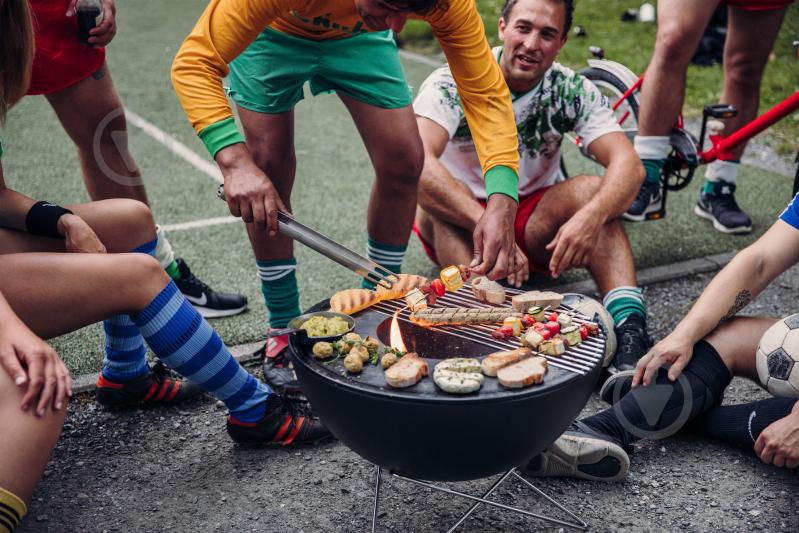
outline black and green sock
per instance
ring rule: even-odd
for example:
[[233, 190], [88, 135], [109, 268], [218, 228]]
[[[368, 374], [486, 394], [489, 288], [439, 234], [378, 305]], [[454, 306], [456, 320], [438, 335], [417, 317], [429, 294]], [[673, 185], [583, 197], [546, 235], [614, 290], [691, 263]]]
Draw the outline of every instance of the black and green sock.
[[603, 304], [606, 308], [613, 318], [615, 324], [618, 325], [629, 316], [634, 313], [638, 313], [645, 319], [647, 315], [647, 311], [645, 303], [643, 299], [643, 291], [640, 287], [626, 286], [621, 286], [613, 289], [607, 293], [603, 299]]
[[[375, 240], [369, 236], [367, 243], [367, 257], [371, 260], [384, 267], [393, 273], [400, 274], [402, 262], [407, 249], [407, 244], [402, 246], [385, 244]], [[363, 288], [372, 289], [376, 286], [364, 278], [362, 285]]]
[[299, 303], [299, 293], [296, 276], [296, 258], [268, 261], [257, 261], [258, 275], [261, 281], [261, 287], [268, 313], [269, 325], [274, 328], [282, 328], [287, 326], [290, 320], [301, 314]]

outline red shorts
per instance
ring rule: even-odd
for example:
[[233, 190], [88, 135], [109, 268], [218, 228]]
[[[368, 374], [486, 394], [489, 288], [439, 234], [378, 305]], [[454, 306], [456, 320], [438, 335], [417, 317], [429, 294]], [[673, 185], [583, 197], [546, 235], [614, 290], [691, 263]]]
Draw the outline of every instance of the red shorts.
[[792, 4], [794, 0], [726, 0], [726, 4], [730, 6], [749, 11], [761, 11], [776, 10], [786, 8]]
[[36, 49], [33, 63], [31, 82], [27, 94], [32, 95], [53, 93], [66, 88], [84, 79], [98, 70], [105, 60], [105, 51], [82, 43], [78, 39], [78, 30], [77, 17], [67, 17], [65, 14], [70, 0], [30, 0], [34, 20]]
[[[514, 225], [514, 229], [516, 242], [529, 258], [529, 253], [526, 248], [525, 243], [525, 230], [527, 222], [532, 215], [536, 207], [545, 193], [548, 191], [551, 186], [541, 188], [527, 196], [520, 197]], [[434, 249], [431, 244], [424, 239], [415, 223], [413, 226], [413, 231], [417, 236], [422, 244], [427, 256], [436, 264], [440, 266], [445, 266], [439, 263]], [[478, 200], [484, 208], [486, 205], [486, 200]], [[531, 261], [531, 271], [533, 270]]]

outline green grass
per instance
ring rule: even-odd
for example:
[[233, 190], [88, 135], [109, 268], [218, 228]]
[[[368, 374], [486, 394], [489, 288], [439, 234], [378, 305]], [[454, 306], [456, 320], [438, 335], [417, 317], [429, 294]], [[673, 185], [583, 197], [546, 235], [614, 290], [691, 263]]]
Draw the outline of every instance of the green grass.
[[[295, 215], [301, 220], [356, 250], [364, 250], [366, 207], [373, 171], [356, 130], [344, 107], [335, 96], [327, 95], [303, 101], [296, 109], [297, 184], [294, 197]], [[131, 109], [207, 158], [205, 151], [187, 122], [169, 82], [169, 66], [181, 41], [203, 9], [204, 0], [142, 1], [119, 4], [119, 33], [109, 49], [109, 67], [123, 101]], [[628, 226], [639, 268], [740, 248], [749, 243], [773, 221], [788, 199], [791, 180], [745, 166], [740, 182], [740, 201], [754, 217], [758, 232], [748, 237], [726, 237], [708, 229], [709, 225], [690, 213], [699, 181], [671, 197], [667, 220]], [[26, 98], [12, 112], [2, 134], [6, 151], [3, 163], [9, 185], [36, 197], [67, 203], [87, 200], [73, 148], [43, 97]], [[212, 321], [228, 345], [260, 339], [265, 328], [265, 316], [252, 254], [243, 228], [238, 223], [171, 233], [169, 238], [178, 254], [185, 257], [199, 277], [217, 288], [242, 292], [250, 298], [250, 311], [237, 317]], [[130, 148], [143, 174], [158, 222], [168, 224], [226, 215], [226, 205], [215, 198], [215, 183], [137, 129], [130, 128]], [[298, 245], [299, 275], [303, 308], [312, 305], [337, 290], [358, 285], [355, 274]], [[99, 370], [102, 359], [102, 330], [96, 325], [52, 341], [75, 374]], [[411, 239], [404, 270], [429, 275], [434, 271], [415, 238]], [[431, 67], [405, 61], [406, 74], [411, 85], [418, 87]], [[571, 149], [567, 150], [567, 166], [572, 173], [590, 171], [592, 165]], [[585, 274], [577, 272], [568, 277], [575, 280]]]
[[[653, 50], [656, 28], [654, 24], [622, 23], [619, 16], [627, 9], [640, 7], [644, 0], [577, 0], [573, 23], [586, 29], [588, 37], [570, 37], [559, 57], [560, 62], [576, 70], [583, 69], [589, 56], [588, 46], [595, 45], [604, 48], [607, 58], [621, 62], [637, 73], [644, 72]], [[766, 110], [799, 89], [799, 62], [792, 46], [793, 41], [799, 39], [799, 4], [793, 4], [788, 10], [763, 79], [760, 110]], [[685, 117], [701, 117], [702, 106], [719, 101], [723, 80], [722, 66], [702, 67], [691, 65], [689, 69], [684, 110]], [[799, 135], [799, 111], [778, 123], [765, 136], [782, 154], [796, 154]], [[427, 53], [439, 51], [428, 25], [419, 21], [411, 21], [401, 35], [407, 47]], [[491, 45], [498, 45], [497, 24], [504, 0], [477, 0], [478, 9], [483, 18]]]

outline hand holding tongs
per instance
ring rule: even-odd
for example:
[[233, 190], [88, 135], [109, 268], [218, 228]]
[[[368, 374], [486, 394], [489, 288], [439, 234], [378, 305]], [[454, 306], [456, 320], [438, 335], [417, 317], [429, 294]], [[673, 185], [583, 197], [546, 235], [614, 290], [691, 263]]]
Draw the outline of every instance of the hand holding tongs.
[[[389, 289], [393, 286], [392, 278], [394, 274], [384, 267], [366, 258], [299, 222], [289, 215], [278, 211], [278, 232], [295, 240], [349, 269], [371, 282]], [[220, 184], [216, 194], [221, 199], [225, 201], [224, 184]]]

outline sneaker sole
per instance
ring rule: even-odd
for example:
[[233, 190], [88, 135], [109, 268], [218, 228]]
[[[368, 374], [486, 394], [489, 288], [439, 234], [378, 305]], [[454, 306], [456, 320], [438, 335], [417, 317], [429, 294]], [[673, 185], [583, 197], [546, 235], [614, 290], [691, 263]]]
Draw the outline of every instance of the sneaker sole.
[[631, 370], [618, 371], [610, 375], [600, 388], [599, 395], [602, 400], [607, 404], [612, 405], [613, 394], [616, 384], [620, 380], [625, 379], [629, 376], [630, 377], [634, 376], [636, 370]]
[[541, 467], [536, 471], [526, 471], [531, 475], [538, 477], [569, 477], [593, 481], [612, 482], [620, 481], [626, 478], [629, 471], [629, 456], [620, 446], [602, 439], [564, 434], [541, 454], [543, 458]]
[[741, 226], [734, 228], [728, 228], [724, 226], [710, 213], [698, 205], [694, 205], [694, 213], [701, 218], [711, 221], [715, 229], [720, 232], [727, 234], [746, 234], [752, 232], [752, 226]]
[[646, 208], [642, 214], [638, 215], [634, 215], [627, 212], [623, 213], [621, 217], [625, 220], [636, 222], [641, 222], [646, 220], [646, 216], [651, 213], [656, 212], [660, 210], [662, 205], [662, 201], [657, 204], [651, 204]]
[[216, 318], [232, 316], [242, 313], [247, 309], [247, 304], [241, 307], [229, 309], [214, 309], [193, 304], [192, 305], [203, 318]]

